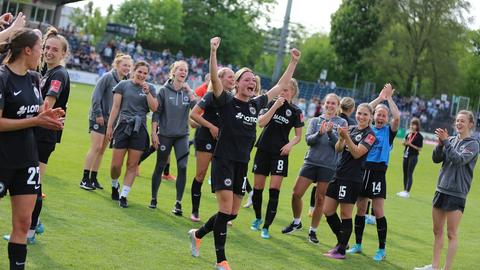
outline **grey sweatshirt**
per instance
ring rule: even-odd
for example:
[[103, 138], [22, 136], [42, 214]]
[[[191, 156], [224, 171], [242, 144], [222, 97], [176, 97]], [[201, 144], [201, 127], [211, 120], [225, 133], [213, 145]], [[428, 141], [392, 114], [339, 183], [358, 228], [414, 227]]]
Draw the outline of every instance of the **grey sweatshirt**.
[[159, 90], [157, 95], [158, 105], [159, 103], [158, 110], [153, 113], [152, 122], [157, 122], [159, 129], [158, 131], [159, 135], [167, 137], [181, 137], [189, 134], [188, 122], [190, 109], [196, 104], [196, 100], [190, 101], [189, 95], [192, 94], [185, 87], [177, 91], [173, 88], [172, 81], [168, 80]]
[[337, 127], [341, 126], [346, 127], [347, 123], [343, 118], [335, 116], [329, 120], [335, 124], [332, 132], [328, 132], [324, 134], [320, 134], [319, 131], [323, 122], [327, 121], [324, 115], [318, 117], [312, 118], [309, 123], [306, 134], [306, 142], [309, 147], [303, 163], [318, 166], [325, 167], [332, 170], [336, 169], [337, 162], [339, 154], [335, 150], [335, 145], [338, 139]]
[[103, 116], [105, 122], [108, 122], [108, 118], [110, 113], [113, 102], [113, 94], [112, 89], [117, 85], [120, 80], [115, 73], [113, 69], [103, 75], [99, 80], [96, 85], [92, 97], [92, 106], [91, 106], [89, 119], [94, 121], [98, 117]]
[[466, 198], [471, 186], [475, 166], [479, 152], [479, 143], [476, 139], [469, 137], [461, 140], [456, 136], [452, 136], [443, 142], [443, 145], [437, 145], [433, 152], [432, 158], [435, 163], [443, 162], [438, 181], [436, 191], [449, 195], [462, 198]]

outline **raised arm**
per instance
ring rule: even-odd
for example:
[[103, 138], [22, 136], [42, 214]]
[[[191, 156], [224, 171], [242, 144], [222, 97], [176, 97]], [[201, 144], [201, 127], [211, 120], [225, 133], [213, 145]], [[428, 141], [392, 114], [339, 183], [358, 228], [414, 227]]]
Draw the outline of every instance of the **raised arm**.
[[279, 97], [275, 102], [270, 109], [268, 109], [265, 113], [260, 115], [258, 119], [258, 125], [262, 128], [266, 126], [268, 124], [278, 108], [279, 108], [284, 104], [285, 100], [283, 97]]
[[218, 77], [217, 56], [217, 50], [220, 44], [221, 40], [219, 37], [215, 37], [210, 40], [210, 53], [209, 70], [211, 77], [212, 86], [215, 97], [219, 97], [222, 93], [223, 91], [223, 87], [219, 78]]
[[274, 98], [279, 95], [282, 90], [288, 86], [290, 82], [301, 55], [301, 52], [297, 49], [295, 48], [291, 50], [291, 58], [287, 68], [276, 85], [266, 93], [268, 97], [268, 101], [270, 101]]
[[392, 117], [390, 124], [392, 131], [397, 131], [399, 127], [400, 123], [400, 113], [398, 108], [396, 104], [393, 99], [393, 96], [396, 90], [392, 88], [391, 84], [387, 83], [383, 89], [385, 97], [388, 103]]

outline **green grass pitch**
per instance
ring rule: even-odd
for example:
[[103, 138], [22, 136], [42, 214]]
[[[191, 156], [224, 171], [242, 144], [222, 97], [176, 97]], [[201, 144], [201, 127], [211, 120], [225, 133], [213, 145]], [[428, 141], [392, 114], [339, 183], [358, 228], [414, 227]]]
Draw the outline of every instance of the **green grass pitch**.
[[[215, 258], [212, 235], [206, 236], [202, 242], [201, 257], [195, 259], [190, 255], [187, 231], [191, 228], [198, 228], [201, 224], [191, 222], [188, 217], [191, 209], [190, 188], [195, 171], [195, 162], [192, 147], [188, 166], [187, 185], [183, 201], [184, 217], [176, 217], [171, 212], [175, 198], [175, 183], [162, 181], [159, 193], [159, 207], [155, 211], [147, 207], [150, 200], [150, 180], [155, 160], [154, 155], [142, 164], [141, 176], [137, 178], [129, 197], [129, 208], [123, 209], [110, 199], [110, 185], [109, 170], [111, 151], [107, 150], [98, 177], [106, 189], [102, 191], [87, 192], [79, 188], [84, 159], [89, 146], [88, 117], [92, 87], [73, 83], [63, 138], [52, 155], [43, 184], [43, 190], [47, 195], [41, 217], [46, 227], [45, 235], [37, 236], [37, 243], [28, 247], [27, 269], [213, 269]], [[431, 203], [440, 166], [431, 161], [432, 146], [427, 146], [422, 150], [414, 177], [412, 193], [409, 199], [399, 198], [394, 194], [402, 189], [402, 149], [400, 142], [396, 140], [387, 176], [388, 186], [385, 210], [388, 221], [387, 260], [379, 263], [374, 262], [371, 258], [378, 244], [375, 226], [367, 225], [364, 238], [364, 253], [359, 255], [349, 255], [345, 261], [335, 261], [322, 256], [335, 242], [329, 227], [323, 217], [318, 231], [319, 245], [308, 244], [306, 237], [310, 221], [307, 215], [309, 192], [305, 195], [303, 219], [304, 229], [291, 235], [282, 235], [280, 230], [290, 222], [292, 217], [290, 203], [291, 191], [307, 148], [303, 138], [301, 143], [294, 148], [290, 158], [289, 178], [284, 179], [277, 216], [271, 228], [272, 239], [266, 240], [260, 238], [260, 232], [251, 231], [249, 227], [254, 217], [252, 209], [241, 209], [233, 227], [229, 227], [226, 254], [233, 269], [410, 269], [430, 263], [431, 259], [433, 238], [431, 220]], [[480, 262], [475, 254], [480, 248], [478, 224], [480, 220], [480, 193], [479, 188], [480, 170], [478, 165], [474, 175], [474, 182], [468, 198], [465, 213], [460, 225], [458, 250], [454, 265], [456, 269], [477, 269]], [[202, 221], [206, 221], [217, 209], [217, 203], [208, 185], [205, 181], [200, 212]], [[0, 234], [9, 233], [11, 228], [10, 200], [6, 197], [0, 201]], [[0, 244], [0, 269], [8, 269], [7, 242], [2, 240]], [[264, 210], [268, 199], [268, 190], [264, 195]], [[176, 175], [176, 165], [173, 161], [171, 171]], [[350, 243], [354, 241], [353, 233]]]

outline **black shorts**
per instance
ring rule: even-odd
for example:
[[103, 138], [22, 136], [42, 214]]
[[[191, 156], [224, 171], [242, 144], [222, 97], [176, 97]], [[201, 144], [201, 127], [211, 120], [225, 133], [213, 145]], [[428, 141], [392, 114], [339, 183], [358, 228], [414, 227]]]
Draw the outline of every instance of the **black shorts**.
[[149, 145], [149, 136], [147, 130], [143, 127], [140, 128], [138, 132], [132, 131], [130, 135], [124, 132], [128, 124], [120, 123], [115, 129], [113, 136], [112, 145], [113, 149], [132, 149], [144, 152], [144, 151], [148, 149]]
[[48, 161], [51, 154], [55, 149], [56, 143], [52, 143], [48, 142], [37, 141], [37, 146], [39, 158], [39, 160], [41, 163], [48, 164]]
[[89, 132], [93, 132], [91, 131], [105, 135], [106, 133], [107, 122], [106, 124], [105, 122], [103, 126], [96, 123], [96, 121], [90, 119], [89, 122]]
[[362, 183], [357, 182], [353, 182], [349, 180], [342, 179], [338, 179], [334, 178], [329, 184], [327, 189], [326, 196], [327, 196], [341, 203], [355, 204], [362, 187]]
[[234, 194], [243, 196], [245, 194], [246, 186], [246, 178], [248, 166], [248, 163], [237, 162], [216, 157], [213, 157], [211, 165], [211, 182], [212, 193], [221, 190], [232, 190]]
[[314, 183], [319, 182], [327, 182], [331, 181], [334, 175], [335, 171], [328, 168], [313, 165], [309, 164], [304, 164], [300, 170], [299, 175], [308, 179], [314, 182]]
[[199, 139], [195, 138], [194, 141], [195, 150], [200, 152], [204, 152], [213, 153], [215, 149], [217, 140], [211, 140]]
[[270, 153], [261, 149], [257, 149], [254, 160], [253, 170], [251, 171], [255, 174], [258, 174], [266, 176], [273, 175], [279, 175], [287, 178], [288, 172], [288, 156], [283, 156], [275, 154]]
[[6, 195], [8, 189], [10, 196], [20, 195], [37, 194], [41, 191], [40, 176], [39, 178], [40, 171], [38, 166], [33, 167], [29, 167], [18, 169], [0, 168], [0, 198]]
[[374, 198], [382, 198], [386, 199], [386, 189], [387, 191], [386, 182], [386, 171], [365, 170], [363, 178], [363, 187], [361, 191], [359, 196], [361, 197], [373, 199]]
[[463, 214], [465, 206], [466, 202], [466, 199], [442, 193], [436, 191], [433, 200], [433, 207], [446, 211], [453, 211], [460, 210]]

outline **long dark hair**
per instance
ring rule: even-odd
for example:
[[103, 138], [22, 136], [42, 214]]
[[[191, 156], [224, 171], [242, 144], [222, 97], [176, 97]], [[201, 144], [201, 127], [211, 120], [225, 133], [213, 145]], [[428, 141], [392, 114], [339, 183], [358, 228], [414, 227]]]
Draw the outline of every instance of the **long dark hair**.
[[9, 41], [4, 45], [8, 51], [6, 56], [3, 62], [5, 64], [10, 64], [14, 62], [18, 59], [21, 54], [23, 49], [27, 47], [33, 48], [37, 42], [40, 38], [32, 29], [24, 28], [13, 34]]

